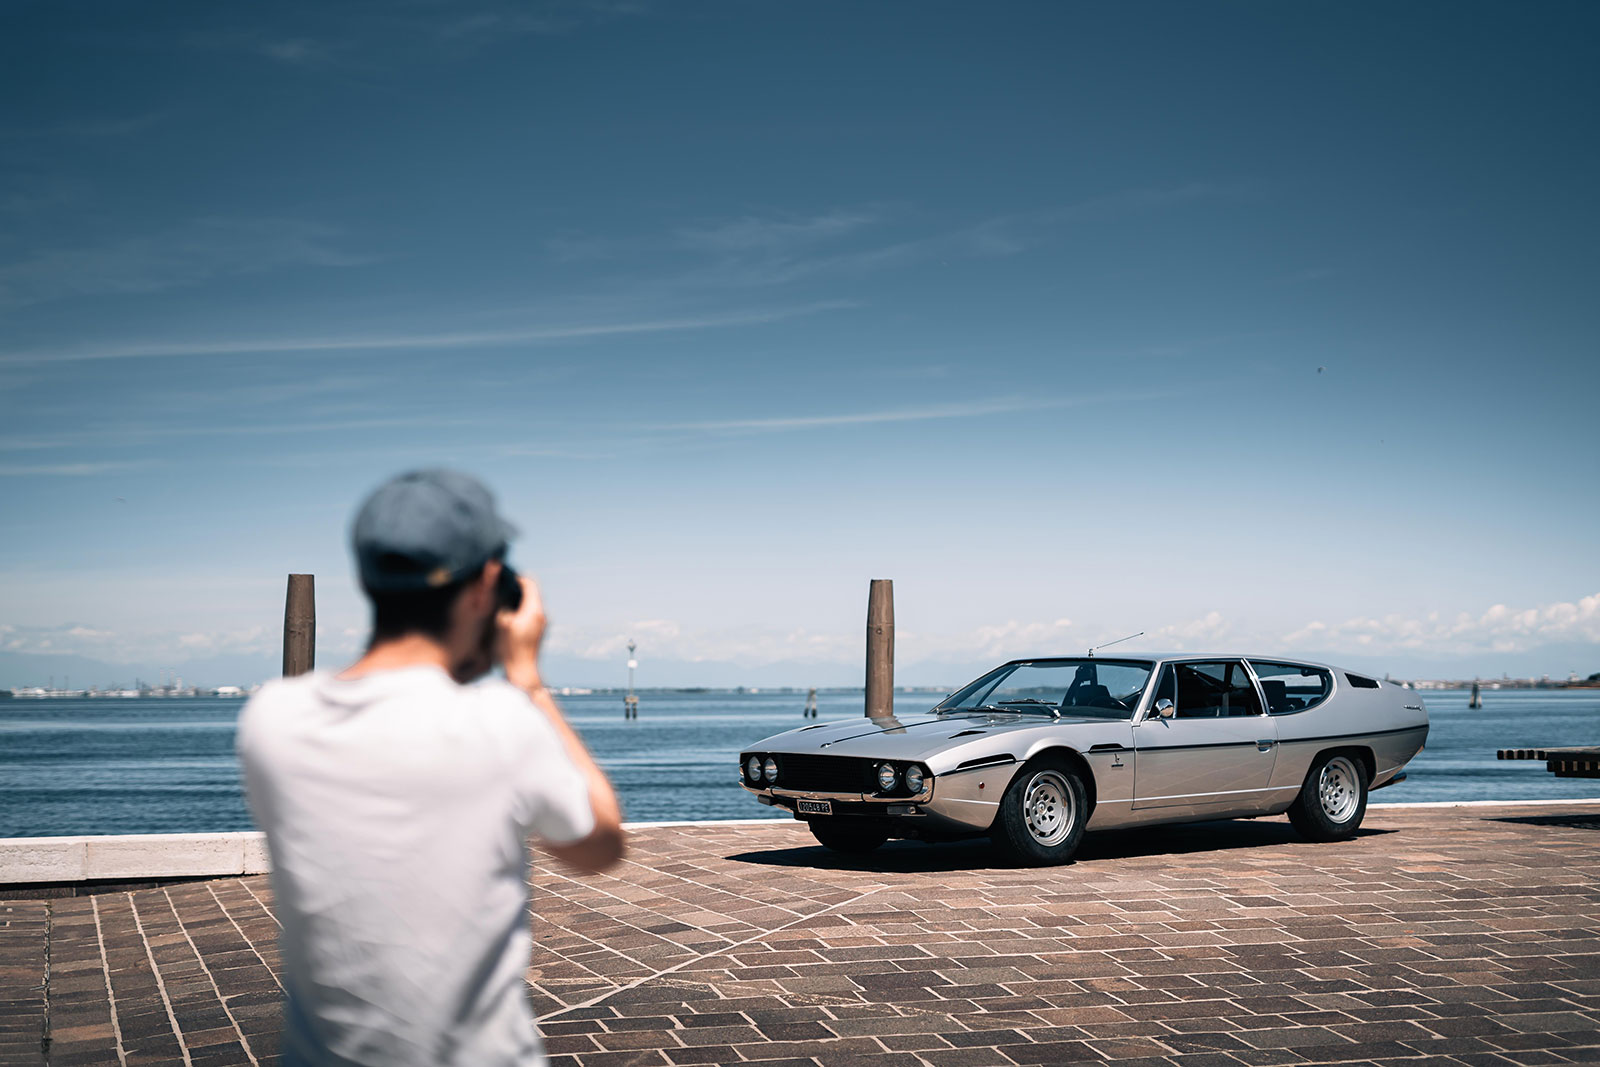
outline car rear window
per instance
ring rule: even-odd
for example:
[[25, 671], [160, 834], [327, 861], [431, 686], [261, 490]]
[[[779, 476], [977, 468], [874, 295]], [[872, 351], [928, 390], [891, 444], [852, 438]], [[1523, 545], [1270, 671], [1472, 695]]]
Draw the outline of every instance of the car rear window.
[[1286, 714], [1306, 710], [1323, 702], [1332, 691], [1332, 673], [1321, 668], [1298, 664], [1251, 660], [1250, 664], [1259, 679], [1271, 714]]

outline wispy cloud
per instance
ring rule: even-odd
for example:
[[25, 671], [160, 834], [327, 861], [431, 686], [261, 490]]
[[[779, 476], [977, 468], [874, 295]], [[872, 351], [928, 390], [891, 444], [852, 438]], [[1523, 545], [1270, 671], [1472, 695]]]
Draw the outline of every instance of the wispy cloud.
[[1290, 647], [1311, 647], [1356, 651], [1389, 648], [1432, 653], [1517, 652], [1542, 644], [1571, 641], [1600, 643], [1600, 592], [1571, 602], [1556, 602], [1522, 609], [1497, 604], [1478, 614], [1460, 613], [1448, 617], [1435, 612], [1421, 618], [1392, 614], [1379, 617], [1357, 617], [1333, 623], [1313, 621], [1284, 637]]
[[255, 48], [264, 57], [278, 62], [296, 66], [320, 65], [331, 61], [335, 50], [327, 43], [307, 38], [262, 41]]
[[[1149, 631], [1141, 638], [1120, 647], [1129, 650], [1340, 653], [1440, 658], [1524, 651], [1567, 641], [1600, 645], [1600, 595], [1517, 610], [1499, 604], [1478, 615], [1360, 618], [1337, 624], [1313, 623], [1289, 633], [1229, 620], [1216, 611]], [[737, 662], [759, 666], [788, 661], [813, 661], [852, 665], [861, 662], [860, 634], [755, 626], [724, 630], [697, 629], [675, 620], [643, 619], [605, 627], [565, 627], [551, 636], [553, 650], [587, 660], [617, 660], [631, 635], [649, 646], [652, 657], [693, 662]], [[1082, 650], [1098, 642], [1122, 636], [1059, 618], [1051, 620], [1010, 620], [957, 630], [924, 632], [903, 627], [897, 637], [901, 663], [1001, 661], [1023, 655]]]
[[[278, 633], [265, 627], [209, 631], [186, 631], [154, 628], [124, 631], [108, 627], [75, 622], [49, 626], [0, 624], [0, 651], [49, 655], [80, 655], [104, 660], [113, 665], [150, 660], [176, 667], [196, 658], [226, 654], [269, 654], [277, 651]], [[80, 685], [105, 683], [112, 679], [78, 679]], [[131, 685], [132, 677], [123, 680]]]
[[745, 216], [709, 225], [682, 227], [674, 234], [675, 243], [682, 247], [720, 254], [741, 254], [755, 251], [772, 252], [810, 246], [841, 237], [878, 222], [880, 217], [870, 212], [836, 210], [815, 216], [794, 218]]
[[[436, 429], [482, 425], [479, 418], [425, 414], [382, 418], [309, 421], [273, 421], [261, 423], [200, 424], [164, 423], [64, 431], [54, 435], [0, 438], [0, 452], [16, 452], [63, 448], [123, 446], [161, 439], [298, 435], [374, 430], [409, 429]], [[89, 474], [139, 465], [130, 461], [99, 464], [67, 464], [15, 468], [18, 473]], [[95, 468], [81, 471], [71, 470], [76, 466]]]
[[42, 464], [0, 464], [0, 477], [87, 477], [147, 467], [153, 465], [148, 461], [107, 461], [97, 462]]
[[279, 354], [473, 348], [545, 343], [599, 337], [730, 328], [764, 324], [858, 306], [855, 301], [833, 300], [791, 306], [675, 317], [569, 325], [541, 325], [485, 331], [474, 331], [283, 338], [229, 339], [178, 342], [160, 341], [0, 354], [0, 365], [114, 359], [215, 356], [245, 354]]
[[[658, 424], [647, 428], [659, 432], [678, 431], [752, 433], [793, 431], [819, 428], [981, 417], [1030, 411], [1050, 410], [1105, 402], [1105, 394], [1081, 397], [1035, 399], [1016, 397], [980, 401], [872, 411], [683, 422]], [[1123, 399], [1136, 399], [1130, 395]]]
[[253, 26], [196, 30], [184, 37], [188, 48], [256, 56], [290, 68], [308, 69], [335, 66], [372, 70], [419, 62], [436, 63], [462, 60], [484, 49], [523, 38], [561, 36], [651, 12], [653, 6], [641, 0], [538, 0], [534, 2], [504, 2], [481, 0], [468, 8], [434, 4], [352, 3], [315, 7], [299, 13], [294, 33], [271, 35]]
[[1122, 190], [1055, 207], [989, 217], [912, 236], [891, 237], [894, 228], [903, 233], [915, 221], [905, 209], [839, 208], [812, 215], [743, 215], [725, 220], [680, 226], [667, 233], [623, 238], [581, 234], [561, 234], [546, 243], [551, 256], [563, 261], [604, 260], [674, 252], [696, 259], [674, 277], [683, 286], [743, 288], [784, 285], [812, 278], [852, 277], [924, 264], [1011, 257], [1059, 239], [1067, 228], [1177, 208], [1187, 204], [1249, 195], [1249, 187], [1194, 183], [1181, 186]]
[[202, 218], [158, 233], [127, 238], [97, 246], [42, 249], [0, 267], [0, 307], [14, 308], [68, 297], [143, 294], [197, 285], [216, 277], [269, 271], [285, 267], [348, 267], [372, 262], [372, 257], [352, 253], [336, 246], [341, 234], [336, 228], [301, 220]]

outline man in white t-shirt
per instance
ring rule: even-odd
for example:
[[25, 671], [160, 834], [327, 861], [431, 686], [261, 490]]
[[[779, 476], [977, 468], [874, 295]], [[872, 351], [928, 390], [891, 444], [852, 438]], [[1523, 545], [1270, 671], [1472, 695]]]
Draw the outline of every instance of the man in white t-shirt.
[[[419, 471], [395, 478], [371, 494], [354, 521], [352, 539], [362, 585], [373, 606], [373, 635], [366, 653], [347, 669], [270, 682], [248, 703], [240, 718], [237, 742], [250, 806], [269, 843], [286, 994], [281, 1061], [287, 1065], [540, 1065], [544, 1060], [524, 982], [532, 951], [527, 838], [582, 872], [599, 872], [622, 857], [624, 838], [614, 791], [541, 682], [538, 657], [546, 623], [537, 587], [502, 562], [514, 530], [496, 514], [489, 491], [473, 479], [451, 471]], [[467, 685], [501, 663], [507, 678]]]

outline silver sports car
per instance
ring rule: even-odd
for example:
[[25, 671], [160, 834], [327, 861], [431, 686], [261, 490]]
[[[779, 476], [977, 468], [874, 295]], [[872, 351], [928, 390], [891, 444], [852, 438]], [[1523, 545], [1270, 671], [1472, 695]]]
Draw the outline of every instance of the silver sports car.
[[1023, 659], [1008, 662], [951, 694], [926, 714], [820, 723], [775, 735], [740, 753], [740, 783], [762, 803], [791, 809], [826, 847], [845, 852], [867, 852], [892, 837], [931, 840], [987, 835], [1017, 863], [1044, 865], [1070, 859], [1085, 831], [1287, 813], [1300, 834], [1317, 841], [1353, 836], [1363, 819], [1369, 791], [1399, 782], [1428, 735], [1428, 715], [1416, 691], [1337, 668], [1271, 656], [1164, 654], [1146, 656]]

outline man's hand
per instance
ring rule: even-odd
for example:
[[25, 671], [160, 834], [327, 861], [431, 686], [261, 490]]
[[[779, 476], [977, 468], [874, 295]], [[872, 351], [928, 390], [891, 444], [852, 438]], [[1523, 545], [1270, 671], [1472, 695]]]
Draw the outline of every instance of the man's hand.
[[547, 621], [539, 588], [535, 581], [524, 575], [519, 578], [523, 593], [522, 603], [516, 613], [501, 609], [496, 618], [497, 638], [496, 647], [497, 657], [504, 666], [508, 680], [523, 690], [533, 690], [542, 686], [539, 664], [540, 649], [547, 625]]
[[542, 682], [539, 665], [539, 655], [547, 623], [539, 587], [525, 575], [521, 579], [523, 603], [516, 613], [503, 610], [496, 616], [497, 652], [509, 682], [521, 689], [542, 712], [561, 739], [570, 759], [586, 779], [596, 827], [585, 839], [564, 845], [545, 844], [548, 851], [580, 870], [597, 873], [614, 865], [623, 855], [627, 844], [615, 791]]

